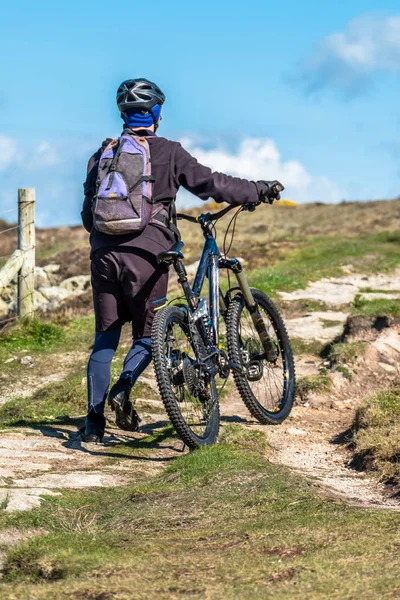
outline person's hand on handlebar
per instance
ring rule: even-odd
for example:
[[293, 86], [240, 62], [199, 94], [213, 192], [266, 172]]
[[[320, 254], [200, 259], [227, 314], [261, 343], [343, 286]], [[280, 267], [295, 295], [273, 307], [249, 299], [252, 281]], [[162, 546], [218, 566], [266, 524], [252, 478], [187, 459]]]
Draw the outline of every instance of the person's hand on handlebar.
[[276, 200], [280, 200], [280, 193], [285, 189], [283, 185], [277, 180], [271, 181], [260, 180], [255, 183], [259, 196], [260, 201], [271, 204]]

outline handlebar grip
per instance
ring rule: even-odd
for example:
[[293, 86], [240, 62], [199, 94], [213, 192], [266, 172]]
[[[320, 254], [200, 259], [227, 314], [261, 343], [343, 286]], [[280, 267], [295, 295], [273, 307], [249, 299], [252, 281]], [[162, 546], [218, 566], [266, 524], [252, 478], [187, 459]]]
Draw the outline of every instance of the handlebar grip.
[[271, 189], [272, 194], [275, 196], [276, 196], [281, 193], [285, 189], [283, 185], [279, 183], [276, 183]]
[[193, 217], [193, 216], [180, 213], [178, 213], [177, 216], [177, 220], [186, 220], [191, 222], [196, 223], [197, 221], [196, 217]]

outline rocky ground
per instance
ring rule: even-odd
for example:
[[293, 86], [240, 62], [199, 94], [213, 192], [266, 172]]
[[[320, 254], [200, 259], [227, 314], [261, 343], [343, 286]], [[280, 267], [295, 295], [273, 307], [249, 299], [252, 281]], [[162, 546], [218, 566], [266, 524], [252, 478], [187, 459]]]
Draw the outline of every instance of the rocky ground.
[[[388, 243], [382, 246], [384, 268], [378, 272], [375, 264], [379, 257], [373, 250], [376, 240], [368, 241], [372, 250], [351, 250], [352, 262], [331, 266], [328, 260], [336, 252], [334, 213], [330, 208], [311, 207], [311, 218], [303, 207], [292, 223], [284, 214], [276, 213], [276, 233], [271, 233], [270, 224], [251, 222], [241, 232], [237, 253], [241, 255], [257, 285], [264, 281], [257, 269], [275, 258], [278, 266], [272, 275], [280, 275], [274, 288], [264, 288], [275, 295], [294, 345], [299, 346], [296, 357], [297, 381], [328, 373], [330, 385], [317, 390], [299, 388], [299, 394], [291, 415], [285, 423], [276, 427], [262, 426], [251, 417], [232, 384], [221, 403], [222, 429], [233, 422], [253, 431], [261, 431], [266, 435], [268, 460], [303, 475], [325, 497], [340, 498], [350, 505], [399, 511], [399, 500], [372, 475], [352, 467], [351, 428], [357, 408], [372, 392], [386, 387], [399, 376], [400, 328], [398, 317], [372, 314], [353, 317], [355, 304], [400, 300], [400, 271], [395, 249]], [[151, 369], [142, 378], [146, 385], [146, 393], [136, 399], [138, 410], [143, 419], [140, 433], [128, 434], [117, 429], [110, 412], [104, 445], [95, 447], [81, 443], [76, 433], [83, 416], [42, 425], [26, 423], [0, 429], [0, 508], [10, 514], [40, 506], [43, 497], [63, 494], [64, 490], [115, 488], [161, 472], [187, 450], [180, 441], [165, 434], [167, 419]], [[48, 321], [74, 319], [90, 310], [90, 283], [87, 252], [82, 235], [67, 247], [72, 230], [65, 228], [63, 247], [53, 252], [61, 232], [41, 234], [42, 251], [35, 274], [35, 305]], [[10, 403], [16, 398], [30, 398], [48, 386], [62, 382], [78, 369], [82, 376], [82, 389], [84, 393], [84, 370], [90, 342], [85, 350], [80, 346], [40, 354], [21, 350], [6, 358], [7, 366], [0, 374], [0, 404]], [[368, 229], [380, 229], [388, 224], [388, 211], [375, 219], [375, 207], [345, 207], [340, 226], [351, 237], [355, 226], [360, 227], [360, 236]], [[331, 358], [322, 357], [320, 350], [335, 341], [363, 344], [364, 351], [350, 363], [334, 364]], [[326, 267], [311, 261], [304, 239], [296, 243], [291, 239], [304, 230], [310, 235], [319, 235], [321, 221], [329, 240], [316, 242], [318, 252], [331, 243]], [[0, 531], [0, 549], [19, 544], [22, 539], [38, 534], [38, 530], [9, 530]], [[0, 316], [10, 315], [15, 308], [16, 280], [1, 294]], [[188, 245], [187, 260], [189, 276], [194, 276], [201, 238], [198, 244]], [[398, 202], [388, 205], [391, 227], [397, 227], [400, 206]], [[291, 254], [296, 245], [306, 250], [294, 259]], [[283, 230], [287, 239], [276, 241]], [[18, 376], [12, 377], [13, 364]], [[176, 285], [171, 281], [171, 296]], [[349, 218], [356, 211], [357, 218]]]
[[[372, 390], [387, 385], [389, 379], [397, 375], [400, 351], [400, 327], [394, 324], [380, 331], [362, 326], [351, 332], [351, 341], [368, 340], [368, 352], [358, 361], [357, 374], [350, 382], [339, 371], [333, 374], [333, 387], [329, 392], [311, 393], [299, 400], [290, 417], [283, 425], [276, 427], [262, 427], [252, 419], [233, 387], [222, 403], [222, 424], [236, 420], [247, 427], [260, 429], [265, 432], [269, 446], [268, 459], [293, 468], [314, 479], [326, 493], [332, 493], [360, 505], [399, 508], [398, 501], [390, 498], [384, 489], [369, 477], [348, 467], [349, 454], [343, 442], [359, 402]], [[80, 488], [121, 485], [139, 471], [156, 472], [183, 450], [182, 443], [161, 442], [145, 457], [141, 454], [140, 439], [166, 425], [166, 416], [157, 391], [152, 371], [143, 376], [151, 393], [148, 398], [137, 398], [137, 407], [143, 418], [141, 433], [127, 435], [115, 428], [110, 421], [104, 446], [93, 446], [82, 444], [76, 434], [76, 426], [20, 427], [0, 432], [0, 501], [6, 511], [22, 510], [39, 504], [42, 495], [59, 493], [64, 488]], [[284, 295], [285, 300], [321, 296], [326, 304], [342, 305], [366, 287], [395, 294], [400, 287], [399, 272], [389, 276], [371, 277], [358, 275], [351, 278], [322, 280], [302, 291]], [[325, 342], [342, 333], [347, 313], [333, 310], [305, 315], [287, 321], [289, 332], [305, 341], [315, 340]], [[3, 382], [2, 404], [16, 396], [27, 395], [44, 385], [60, 379], [68, 373], [68, 366], [86, 362], [82, 352], [68, 352], [63, 369], [54, 374], [36, 377], [32, 370], [20, 388], [8, 389]], [[314, 355], [303, 355], [296, 361], [297, 378], [319, 374], [324, 361]], [[131, 442], [138, 452], [115, 451], [121, 443]], [[46, 364], [59, 363], [59, 356], [46, 356]]]

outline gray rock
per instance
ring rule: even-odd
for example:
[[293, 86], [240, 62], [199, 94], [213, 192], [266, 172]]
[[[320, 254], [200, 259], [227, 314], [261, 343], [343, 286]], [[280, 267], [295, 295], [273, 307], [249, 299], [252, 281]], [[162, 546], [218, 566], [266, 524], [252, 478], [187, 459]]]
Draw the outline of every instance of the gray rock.
[[25, 356], [20, 359], [20, 364], [24, 366], [32, 367], [33, 365], [33, 361], [31, 356]]
[[56, 264], [50, 264], [45, 266], [44, 265], [43, 269], [46, 273], [48, 276], [51, 272], [51, 274], [58, 273], [60, 269], [60, 265]]
[[48, 308], [48, 304], [49, 304], [48, 300], [39, 290], [35, 290], [34, 293], [34, 309], [37, 310], [46, 311]]
[[0, 296], [0, 315], [7, 314], [8, 310], [8, 305]]
[[57, 305], [63, 300], [67, 298], [71, 295], [67, 290], [64, 290], [57, 286], [51, 286], [47, 287], [43, 287], [38, 290], [41, 294], [47, 301]]
[[60, 284], [61, 278], [61, 277], [59, 273], [60, 269], [60, 265], [56, 264], [50, 264], [43, 267], [43, 268], [47, 275], [49, 283], [51, 286]]
[[15, 361], [18, 358], [15, 356], [13, 356], [3, 362], [6, 364], [8, 364]]
[[69, 295], [78, 295], [85, 292], [90, 286], [90, 276], [86, 275], [80, 275], [78, 276], [71, 277], [61, 282], [59, 286], [60, 290], [65, 290], [69, 292]]
[[41, 267], [36, 266], [34, 271], [35, 281], [35, 288], [45, 287], [49, 285], [49, 282], [47, 274], [43, 268]]

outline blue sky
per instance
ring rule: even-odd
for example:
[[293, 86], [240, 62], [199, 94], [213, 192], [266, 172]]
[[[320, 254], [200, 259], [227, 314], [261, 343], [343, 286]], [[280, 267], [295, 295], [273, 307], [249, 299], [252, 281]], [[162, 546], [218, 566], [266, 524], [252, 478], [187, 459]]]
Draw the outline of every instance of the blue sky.
[[[400, 9], [398, 1], [351, 0], [345, 2], [247, 0], [246, 4], [223, 0], [206, 0], [196, 3], [181, 0], [117, 3], [90, 0], [61, 3], [23, 0], [3, 6], [0, 50], [3, 61], [0, 88], [0, 212], [15, 206], [17, 187], [36, 186], [38, 222], [43, 226], [79, 222], [82, 183], [88, 157], [105, 137], [118, 135], [121, 123], [115, 104], [115, 91], [121, 80], [140, 75], [156, 81], [167, 94], [160, 134], [183, 141], [186, 147], [212, 168], [251, 178], [281, 178], [291, 200], [336, 202], [345, 199], [391, 198], [400, 194], [400, 108]], [[191, 201], [187, 194], [180, 195], [181, 204]]]

